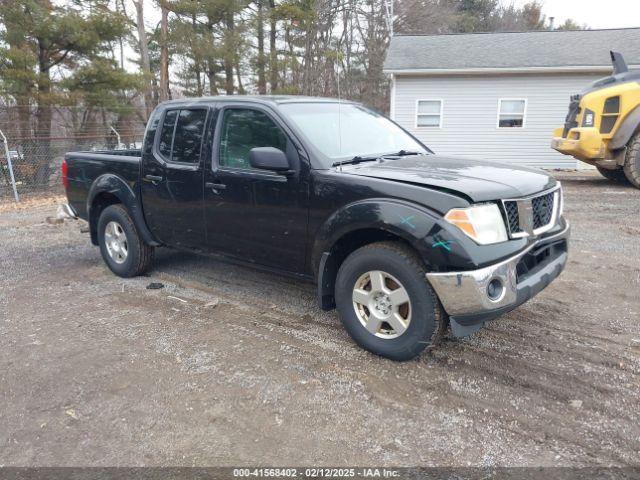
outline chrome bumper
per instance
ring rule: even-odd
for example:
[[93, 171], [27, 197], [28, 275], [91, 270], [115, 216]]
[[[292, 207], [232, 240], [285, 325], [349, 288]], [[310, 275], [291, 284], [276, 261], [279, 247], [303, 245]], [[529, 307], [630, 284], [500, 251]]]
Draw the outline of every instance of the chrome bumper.
[[[561, 273], [567, 261], [567, 254], [566, 250], [544, 260], [519, 282], [517, 280], [517, 265], [530, 251], [553, 245], [557, 241], [568, 237], [570, 227], [567, 221], [566, 227], [560, 232], [542, 239], [525, 250], [504, 261], [478, 270], [470, 271], [438, 273], [428, 273], [427, 278], [452, 321], [462, 325], [481, 325], [486, 321], [512, 310], [537, 294]], [[489, 284], [495, 280], [502, 285], [502, 292], [493, 299], [488, 294]]]

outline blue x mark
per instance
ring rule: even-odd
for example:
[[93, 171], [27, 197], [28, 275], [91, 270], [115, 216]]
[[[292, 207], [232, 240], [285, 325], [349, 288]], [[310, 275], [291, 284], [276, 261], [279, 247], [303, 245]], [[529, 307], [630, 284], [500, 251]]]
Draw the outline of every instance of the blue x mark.
[[416, 226], [410, 221], [413, 220], [415, 216], [413, 215], [405, 217], [401, 217], [401, 224], [406, 224], [412, 228], [412, 229], [416, 229]]
[[434, 248], [441, 247], [450, 252], [452, 250], [450, 246], [453, 242], [454, 241], [439, 241], [433, 244], [432, 243], [432, 248]]

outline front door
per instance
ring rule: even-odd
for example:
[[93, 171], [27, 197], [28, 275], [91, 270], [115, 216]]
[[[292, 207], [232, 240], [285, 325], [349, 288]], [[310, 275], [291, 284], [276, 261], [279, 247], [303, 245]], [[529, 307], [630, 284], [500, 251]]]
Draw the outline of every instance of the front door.
[[166, 109], [160, 120], [159, 129], [151, 152], [144, 152], [142, 163], [142, 199], [146, 221], [154, 235], [163, 243], [171, 246], [189, 248], [202, 248], [205, 244], [205, 235], [203, 217], [203, 178], [204, 164], [201, 153], [208, 111], [204, 108]]
[[[228, 105], [221, 109], [215, 132], [212, 167], [205, 172], [205, 209], [208, 247], [213, 251], [224, 253], [245, 261], [286, 270], [295, 273], [303, 271], [304, 265], [307, 223], [308, 169], [306, 163], [300, 161], [298, 149], [284, 126], [270, 110], [240, 105]], [[285, 174], [251, 168], [248, 152], [254, 147], [275, 147], [285, 152], [293, 171]]]

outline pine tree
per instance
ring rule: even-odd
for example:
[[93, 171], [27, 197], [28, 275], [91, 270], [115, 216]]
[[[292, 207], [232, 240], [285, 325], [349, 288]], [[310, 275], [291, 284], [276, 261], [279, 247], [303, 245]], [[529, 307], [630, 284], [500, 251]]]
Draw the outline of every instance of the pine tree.
[[[99, 98], [135, 85], [135, 77], [122, 70], [114, 59], [109, 57], [110, 42], [116, 41], [127, 33], [129, 26], [126, 18], [123, 14], [110, 10], [108, 0], [77, 1], [61, 6], [49, 0], [14, 0], [0, 3], [0, 20], [5, 26], [5, 31], [0, 34], [0, 56], [5, 59], [0, 65], [0, 72], [3, 78], [2, 89], [19, 107], [23, 106], [26, 112], [21, 123], [27, 124], [30, 106], [36, 109], [35, 137], [48, 138], [51, 134], [52, 106], [62, 101], [72, 93], [78, 99], [80, 91], [86, 93], [84, 100], [94, 104], [108, 104], [107, 98]], [[53, 76], [54, 68], [63, 74]]]

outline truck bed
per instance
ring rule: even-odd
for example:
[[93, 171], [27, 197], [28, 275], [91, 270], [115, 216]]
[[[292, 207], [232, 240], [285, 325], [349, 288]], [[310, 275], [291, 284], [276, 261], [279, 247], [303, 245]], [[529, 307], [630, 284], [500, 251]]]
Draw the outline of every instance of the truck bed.
[[141, 156], [141, 149], [130, 149], [126, 150], [92, 151], [69, 152], [64, 156], [67, 163], [67, 172], [68, 180], [67, 195], [70, 204], [81, 218], [87, 218], [87, 207], [86, 202], [91, 185], [99, 177], [106, 174], [116, 175], [124, 179], [134, 192], [137, 192], [137, 183], [139, 179]]

